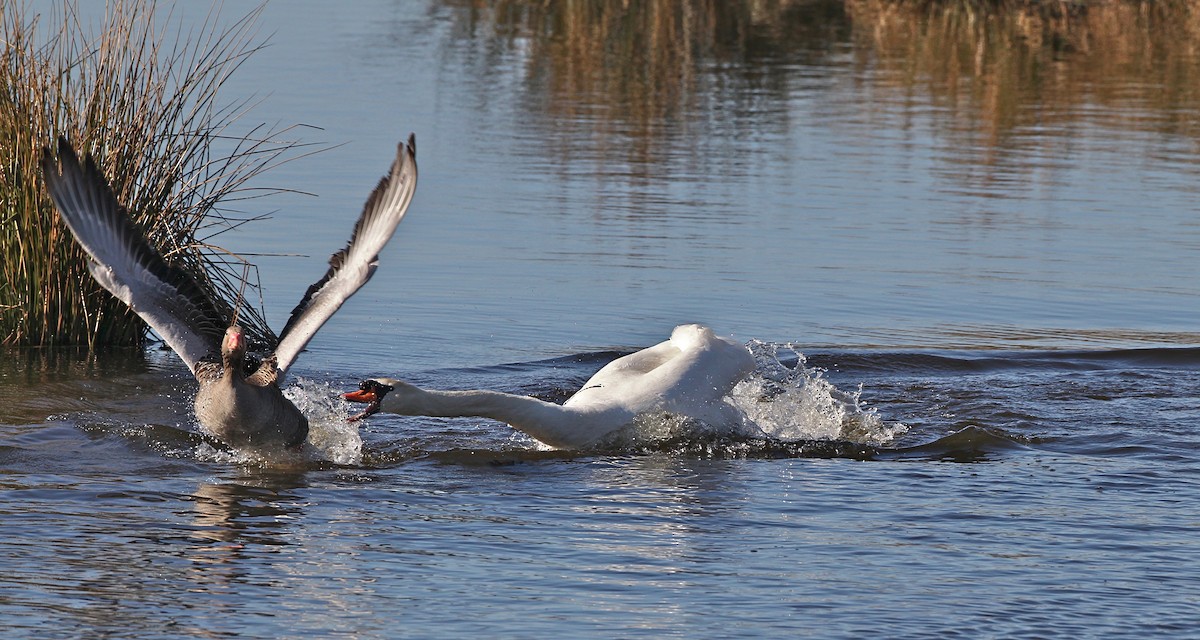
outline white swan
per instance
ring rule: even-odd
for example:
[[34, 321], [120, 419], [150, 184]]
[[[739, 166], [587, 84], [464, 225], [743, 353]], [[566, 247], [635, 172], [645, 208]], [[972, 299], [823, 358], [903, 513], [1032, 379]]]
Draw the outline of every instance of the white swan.
[[692, 418], [711, 425], [724, 425], [738, 419], [739, 413], [724, 399], [731, 389], [755, 368], [755, 361], [746, 346], [715, 335], [711, 329], [695, 324], [677, 326], [667, 341], [610, 362], [587, 381], [580, 390], [560, 406], [530, 397], [485, 390], [455, 391], [424, 390], [396, 379], [378, 378], [362, 381], [359, 390], [345, 394], [347, 400], [369, 403], [361, 418], [380, 411], [404, 415], [448, 417], [488, 417], [505, 423], [554, 448], [581, 448], [631, 423], [639, 415], [660, 412]]
[[106, 289], [129, 306], [175, 351], [196, 377], [200, 385], [193, 410], [203, 430], [231, 446], [298, 446], [306, 440], [309, 421], [282, 393], [278, 385], [293, 362], [323, 324], [352, 295], [371, 278], [378, 264], [378, 255], [405, 214], [416, 187], [415, 138], [411, 135], [407, 144], [401, 143], [389, 174], [380, 180], [368, 199], [347, 246], [333, 255], [326, 275], [310, 287], [294, 310], [279, 337], [269, 336], [273, 352], [258, 362], [246, 363], [247, 339], [234, 323], [233, 312], [225, 302], [212, 299], [191, 275], [166, 263], [115, 199], [114, 192], [90, 155], [83, 164], [65, 138], [59, 138], [57, 158], [49, 148], [43, 151], [42, 166], [47, 188], [65, 222], [88, 255], [90, 273]]

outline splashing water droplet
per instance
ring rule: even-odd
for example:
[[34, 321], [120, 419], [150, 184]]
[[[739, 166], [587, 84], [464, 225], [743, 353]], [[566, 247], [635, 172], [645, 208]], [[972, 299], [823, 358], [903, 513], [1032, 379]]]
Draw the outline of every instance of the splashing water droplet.
[[844, 442], [871, 447], [885, 445], [908, 429], [902, 423], [885, 423], [873, 408], [865, 408], [860, 399], [862, 387], [851, 393], [843, 392], [826, 379], [824, 370], [807, 367], [804, 356], [794, 345], [751, 341], [748, 346], [756, 361], [756, 369], [735, 387], [723, 400], [737, 411], [731, 411], [731, 421], [720, 424], [707, 424], [694, 419], [663, 413], [641, 415], [630, 425], [602, 439], [596, 446], [602, 449], [642, 450], [661, 450], [706, 457], [750, 455], [760, 451], [779, 452], [772, 444], [827, 442]]
[[[732, 389], [729, 401], [746, 415], [747, 427], [754, 427], [767, 437], [782, 441], [823, 440], [839, 440], [871, 445], [885, 445], [908, 429], [899, 423], [886, 424], [873, 408], [864, 408], [860, 400], [862, 388], [850, 393], [840, 390], [825, 378], [823, 370], [806, 366], [806, 359], [795, 345], [770, 343], [754, 340], [748, 345], [757, 363], [756, 370]], [[795, 366], [788, 366], [783, 360], [790, 360], [789, 353], [796, 358]]]
[[324, 460], [340, 465], [359, 465], [362, 461], [362, 440], [357, 423], [349, 422], [346, 417], [350, 414], [349, 406], [338, 391], [328, 384], [297, 378], [295, 383], [283, 392], [309, 420], [310, 429], [306, 445], [307, 454], [315, 459]]

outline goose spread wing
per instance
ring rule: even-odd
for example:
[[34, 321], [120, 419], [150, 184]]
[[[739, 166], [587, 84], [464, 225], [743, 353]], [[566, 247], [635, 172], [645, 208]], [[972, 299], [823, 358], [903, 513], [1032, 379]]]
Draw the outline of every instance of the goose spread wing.
[[59, 137], [57, 162], [49, 147], [43, 150], [42, 168], [48, 191], [65, 222], [88, 255], [90, 272], [102, 286], [132, 309], [173, 349], [194, 373], [197, 361], [215, 351], [228, 321], [189, 274], [168, 264], [149, 243], [117, 201], [110, 186], [89, 154], [83, 164], [65, 138]]
[[286, 372], [295, 359], [319, 329], [345, 301], [370, 279], [378, 265], [378, 254], [389, 240], [406, 212], [415, 190], [417, 179], [417, 167], [415, 157], [415, 136], [410, 135], [408, 142], [399, 145], [397, 155], [389, 174], [382, 178], [368, 199], [347, 246], [332, 255], [327, 273], [309, 288], [292, 313], [282, 332], [276, 352], [281, 375]]

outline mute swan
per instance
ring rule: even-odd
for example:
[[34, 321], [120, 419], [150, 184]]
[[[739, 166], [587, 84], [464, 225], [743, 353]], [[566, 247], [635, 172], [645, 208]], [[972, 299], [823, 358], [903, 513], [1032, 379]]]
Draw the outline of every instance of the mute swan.
[[42, 167], [48, 190], [67, 226], [88, 255], [90, 273], [101, 285], [137, 313], [186, 364], [200, 384], [193, 408], [202, 429], [230, 446], [301, 446], [308, 434], [308, 420], [281, 392], [279, 385], [298, 354], [342, 304], [371, 278], [378, 265], [378, 255], [407, 211], [416, 187], [415, 137], [410, 135], [407, 144], [401, 143], [389, 174], [382, 178], [369, 197], [346, 247], [332, 255], [328, 272], [308, 289], [277, 339], [271, 335], [273, 352], [254, 367], [245, 365], [247, 338], [222, 306], [209, 298], [191, 275], [168, 264], [150, 244], [115, 198], [113, 190], [89, 154], [83, 164], [65, 138], [59, 138], [57, 161], [49, 147], [43, 150]]
[[610, 362], [589, 379], [578, 392], [560, 406], [530, 397], [485, 390], [455, 391], [424, 390], [395, 379], [379, 378], [362, 381], [359, 390], [344, 394], [347, 400], [369, 403], [367, 409], [356, 419], [381, 411], [395, 414], [446, 417], [486, 417], [504, 422], [553, 448], [581, 448], [632, 422], [638, 415], [660, 412], [684, 416], [710, 424], [727, 424], [738, 419], [739, 413], [723, 399], [738, 382], [755, 369], [755, 361], [746, 346], [716, 335], [709, 328], [694, 324], [677, 326], [667, 341]]

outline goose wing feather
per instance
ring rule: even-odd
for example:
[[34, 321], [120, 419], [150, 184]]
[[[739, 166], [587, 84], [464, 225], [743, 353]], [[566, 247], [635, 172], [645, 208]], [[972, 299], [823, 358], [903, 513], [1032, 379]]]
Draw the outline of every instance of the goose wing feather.
[[67, 226], [88, 255], [90, 272], [103, 287], [131, 308], [173, 349], [192, 371], [202, 358], [216, 351], [228, 322], [189, 273], [168, 264], [149, 243], [117, 201], [111, 187], [89, 154], [83, 164], [66, 138], [59, 137], [57, 160], [49, 148], [43, 149], [42, 168], [48, 191]]
[[401, 143], [389, 174], [382, 178], [368, 199], [347, 246], [331, 256], [329, 268], [324, 277], [309, 287], [302, 299], [292, 312], [281, 334], [276, 353], [280, 375], [284, 374], [319, 329], [343, 303], [371, 278], [378, 265], [378, 254], [390, 239], [405, 214], [414, 194], [417, 180], [415, 136], [411, 135], [406, 143]]

